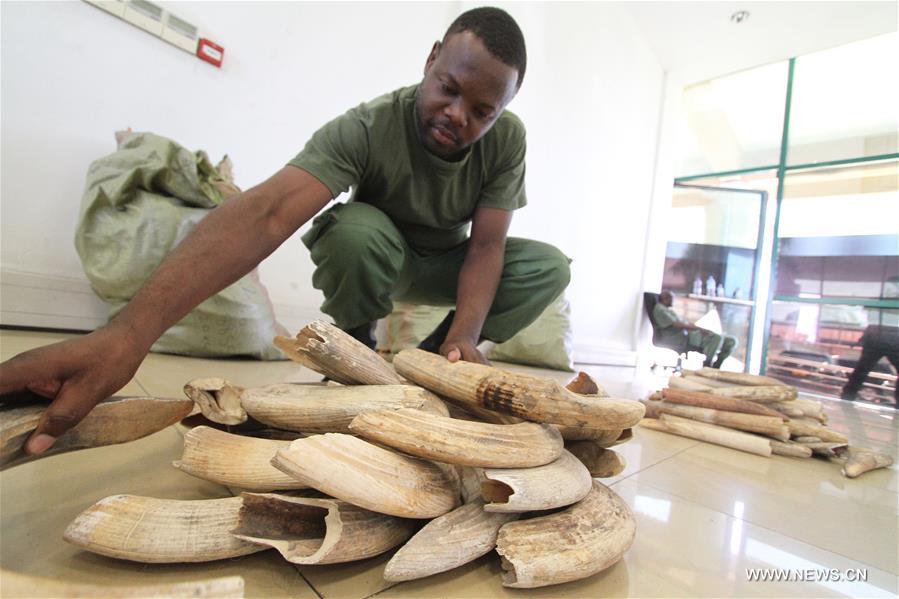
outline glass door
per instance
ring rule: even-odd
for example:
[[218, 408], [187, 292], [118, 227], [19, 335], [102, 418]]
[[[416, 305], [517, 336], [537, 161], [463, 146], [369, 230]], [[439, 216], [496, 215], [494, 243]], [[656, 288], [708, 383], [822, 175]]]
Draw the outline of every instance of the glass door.
[[752, 334], [757, 316], [760, 262], [768, 194], [764, 191], [677, 183], [674, 190], [668, 228], [666, 255], [662, 286], [675, 296], [674, 308], [683, 319], [715, 332], [735, 336], [739, 345], [724, 365], [726, 369], [747, 371], [752, 350]]

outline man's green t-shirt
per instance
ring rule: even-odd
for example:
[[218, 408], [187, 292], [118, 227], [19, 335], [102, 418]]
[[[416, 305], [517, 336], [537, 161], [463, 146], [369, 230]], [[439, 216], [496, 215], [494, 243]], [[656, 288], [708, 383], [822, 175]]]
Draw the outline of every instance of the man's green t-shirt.
[[415, 123], [414, 104], [417, 85], [397, 90], [354, 108], [325, 125], [314, 134], [305, 147], [289, 164], [304, 169], [324, 183], [335, 196], [354, 187], [351, 200], [371, 204], [386, 213], [397, 226], [412, 247], [421, 251], [444, 251], [456, 246], [467, 238], [468, 226], [477, 206], [512, 210], [525, 206], [525, 129], [520, 118], [505, 110], [487, 134], [471, 146], [463, 159], [457, 162], [447, 162], [427, 152], [421, 144]]
[[683, 341], [685, 335], [683, 330], [672, 327], [674, 322], [683, 322], [673, 309], [657, 302], [653, 310], [653, 317], [659, 329], [658, 333], [660, 341], [664, 343], [669, 342], [678, 343]]
[[656, 303], [653, 309], [653, 316], [659, 328], [664, 329], [671, 327], [672, 324], [681, 320], [673, 309], [664, 305], [661, 303]]

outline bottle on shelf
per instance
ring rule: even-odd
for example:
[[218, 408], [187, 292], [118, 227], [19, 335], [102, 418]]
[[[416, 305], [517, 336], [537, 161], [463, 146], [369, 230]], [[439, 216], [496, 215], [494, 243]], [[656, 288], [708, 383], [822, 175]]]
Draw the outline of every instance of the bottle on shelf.
[[692, 293], [695, 295], [702, 295], [702, 283], [701, 278], [697, 275], [694, 280], [693, 285]]
[[719, 297], [725, 297], [725, 289], [722, 283], [719, 282], [716, 288], [716, 295]]
[[706, 295], [714, 298], [716, 291], [716, 281], [713, 275], [710, 273], [706, 281]]

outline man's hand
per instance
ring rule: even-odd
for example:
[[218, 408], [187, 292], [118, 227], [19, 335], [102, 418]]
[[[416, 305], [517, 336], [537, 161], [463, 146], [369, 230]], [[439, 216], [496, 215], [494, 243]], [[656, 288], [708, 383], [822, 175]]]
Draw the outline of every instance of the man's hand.
[[40, 454], [47, 450], [57, 438], [80, 422], [98, 402], [110, 396], [127, 384], [135, 373], [145, 354], [131, 345], [126, 335], [114, 330], [100, 329], [83, 337], [39, 348], [20, 354], [0, 365], [0, 394], [28, 391], [53, 400], [43, 414], [36, 429], [25, 443], [26, 454]]
[[460, 360], [488, 365], [490, 364], [478, 349], [476, 344], [467, 339], [447, 339], [441, 346], [439, 352], [451, 362], [456, 362]]
[[497, 288], [503, 271], [506, 234], [512, 218], [511, 212], [493, 208], [477, 208], [472, 221], [472, 231], [459, 277], [455, 315], [446, 338], [439, 351], [451, 362], [462, 360], [484, 364], [490, 364], [476, 347], [487, 315], [494, 300]]

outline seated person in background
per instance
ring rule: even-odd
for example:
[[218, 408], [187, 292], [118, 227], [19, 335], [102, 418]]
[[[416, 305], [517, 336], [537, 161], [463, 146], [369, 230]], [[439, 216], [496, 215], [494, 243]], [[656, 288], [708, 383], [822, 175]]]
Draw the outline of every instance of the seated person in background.
[[728, 335], [721, 335], [682, 320], [671, 307], [673, 302], [673, 297], [670, 291], [665, 290], [660, 293], [658, 302], [653, 310], [653, 316], [663, 337], [669, 332], [673, 336], [683, 334], [679, 331], [685, 330], [689, 331], [687, 350], [700, 352], [707, 356], [703, 365], [714, 368], [720, 368], [725, 359], [730, 355], [737, 345], [737, 341], [735, 337]]

